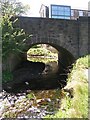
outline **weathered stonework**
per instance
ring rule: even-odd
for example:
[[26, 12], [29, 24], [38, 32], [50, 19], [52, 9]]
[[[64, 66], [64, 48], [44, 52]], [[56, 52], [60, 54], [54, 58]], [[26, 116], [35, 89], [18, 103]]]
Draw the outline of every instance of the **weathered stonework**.
[[26, 42], [27, 46], [26, 51], [32, 47], [33, 45], [38, 44], [44, 44], [42, 43], [48, 44], [52, 46], [58, 50], [59, 52], [59, 61], [63, 62], [63, 64], [67, 66], [71, 64], [73, 61], [74, 60], [78, 58], [87, 54], [88, 54], [88, 22], [87, 18], [80, 18], [77, 20], [67, 20], [59, 19], [41, 18], [23, 17], [18, 17], [18, 21], [16, 26], [17, 26], [22, 29], [28, 34], [32, 35], [32, 37], [28, 40]]
[[78, 57], [84, 56], [84, 55], [88, 54], [89, 50], [88, 52], [89, 42], [89, 37], [88, 33], [89, 35], [88, 29], [89, 31], [88, 21], [89, 23], [88, 18], [81, 18], [77, 21], [79, 21], [79, 44], [78, 42], [79, 46], [79, 56]]
[[32, 36], [31, 39], [27, 41], [27, 44], [29, 48], [33, 45], [36, 44], [40, 43], [44, 43], [49, 44], [55, 47], [55, 48], [59, 50], [61, 47], [66, 49], [68, 51], [76, 58], [78, 58], [78, 22], [74, 20], [67, 20], [57, 19], [41, 18], [35, 18], [23, 17], [19, 17], [19, 19], [18, 23], [19, 27], [24, 29], [26, 33], [31, 34], [32, 34], [33, 38]]

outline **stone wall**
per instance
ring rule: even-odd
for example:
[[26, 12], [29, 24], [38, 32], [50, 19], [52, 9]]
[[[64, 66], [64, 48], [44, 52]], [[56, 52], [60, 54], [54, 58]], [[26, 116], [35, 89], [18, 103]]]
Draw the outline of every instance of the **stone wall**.
[[47, 43], [52, 45], [57, 48], [62, 47], [66, 49], [68, 51], [76, 58], [78, 58], [78, 50], [79, 52], [78, 47], [78, 22], [75, 20], [65, 20], [57, 19], [41, 18], [37, 18], [23, 17], [19, 17], [18, 25], [19, 27], [24, 29], [26, 32], [27, 33], [32, 35], [32, 38], [29, 40], [28, 40], [26, 44], [27, 44], [30, 49], [31, 45], [33, 45], [37, 43], [44, 43], [48, 44]]
[[79, 39], [78, 43], [79, 47], [79, 57], [83, 56], [87, 54], [88, 54], [88, 49], [89, 45], [88, 42], [89, 44], [88, 37], [89, 39], [88, 33], [89, 35], [88, 29], [89, 31], [88, 24], [88, 18], [86, 17], [87, 18], [83, 17], [85, 18], [79, 18], [78, 22], [79, 24]]
[[[38, 44], [44, 44], [42, 43], [48, 44], [52, 46], [58, 50], [59, 54], [59, 61], [63, 62], [63, 64], [68, 66], [69, 65], [73, 62], [73, 60], [85, 55], [88, 54], [88, 22], [87, 18], [80, 18], [77, 20], [67, 20], [59, 19], [41, 18], [23, 17], [18, 17], [18, 21], [16, 25], [18, 27], [25, 30], [23, 31], [27, 32], [26, 33], [31, 35], [31, 38], [26, 41], [27, 47], [25, 51], [25, 52], [33, 46], [33, 45]], [[14, 69], [17, 64], [15, 64], [19, 62], [19, 60], [15, 58], [16, 59], [11, 59], [11, 63], [13, 67], [10, 68]], [[21, 61], [23, 60], [27, 58], [25, 58], [23, 59], [22, 54], [21, 57]], [[25, 56], [27, 56], [26, 54]]]
[[22, 54], [20, 53], [16, 55], [16, 54], [11, 53], [7, 58], [7, 60], [3, 61], [2, 64], [2, 68], [3, 72], [5, 70], [15, 71], [13, 70], [17, 69], [18, 66], [21, 62], [26, 60], [26, 54]]

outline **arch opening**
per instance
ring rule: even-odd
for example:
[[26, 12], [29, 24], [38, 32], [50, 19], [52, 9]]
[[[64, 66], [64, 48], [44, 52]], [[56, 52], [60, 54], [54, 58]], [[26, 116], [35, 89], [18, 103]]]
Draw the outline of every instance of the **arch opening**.
[[50, 45], [48, 44], [37, 44], [33, 46], [27, 51], [27, 60], [31, 62], [38, 62], [46, 64], [45, 65], [45, 67], [43, 71], [43, 74], [49, 74], [55, 72], [53, 73], [57, 72], [58, 68], [57, 70], [58, 66], [58, 53], [57, 49], [56, 49]]
[[42, 42], [33, 44], [32, 45], [28, 47], [30, 48], [35, 45], [42, 44], [50, 45], [50, 46], [56, 50], [58, 54], [58, 58], [57, 59], [59, 67], [61, 66], [66, 69], [68, 69], [72, 67], [72, 63], [75, 61], [75, 57], [71, 54], [71, 51], [69, 51], [65, 48], [60, 46], [59, 45], [54, 43], [49, 43]]
[[[14, 77], [14, 81], [13, 88], [14, 90], [15, 86], [19, 86], [18, 88], [22, 90], [23, 89], [48, 89], [61, 88], [65, 86], [66, 85], [66, 81], [68, 69], [67, 69], [74, 61], [75, 60], [71, 53], [65, 49], [59, 46], [52, 43], [53, 44], [45, 43], [35, 43], [37, 44], [33, 44], [27, 48], [27, 51], [25, 56], [25, 60], [21, 63], [19, 65], [16, 71], [13, 72]], [[30, 50], [33, 53], [33, 51], [37, 49], [38, 47], [39, 49], [39, 51], [35, 54], [30, 56]], [[45, 58], [50, 51], [52, 52], [49, 55], [49, 60], [46, 59], [48, 58]], [[38, 59], [35, 61], [34, 56], [35, 58], [37, 54], [37, 56]], [[41, 50], [44, 49], [44, 53], [43, 50], [39, 55], [40, 50]], [[40, 60], [39, 57], [42, 57]], [[33, 59], [28, 58], [30, 57]], [[51, 58], [51, 62], [50, 60]]]

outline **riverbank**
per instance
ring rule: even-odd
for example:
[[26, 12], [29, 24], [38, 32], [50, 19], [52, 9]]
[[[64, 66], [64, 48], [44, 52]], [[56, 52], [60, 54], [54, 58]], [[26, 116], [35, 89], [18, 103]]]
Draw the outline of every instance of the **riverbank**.
[[76, 61], [76, 64], [73, 65], [73, 68], [71, 72], [68, 76], [68, 80], [67, 85], [62, 89], [64, 96], [62, 100], [61, 98], [61, 105], [59, 110], [56, 114], [52, 115], [49, 115], [44, 118], [52, 119], [51, 118], [53, 119], [58, 118], [88, 118], [88, 70], [90, 66], [90, 55], [88, 60], [88, 56], [85, 57], [81, 58]]
[[63, 89], [45, 90], [31, 91], [31, 90], [16, 94], [8, 93], [4, 91], [1, 93], [0, 94], [0, 118], [39, 118], [49, 119], [62, 118], [88, 118], [88, 69], [90, 66], [90, 59], [88, 63], [88, 56], [86, 56], [86, 57], [78, 59], [76, 62], [76, 64], [74, 64], [70, 74], [68, 76], [68, 80], [67, 84]]

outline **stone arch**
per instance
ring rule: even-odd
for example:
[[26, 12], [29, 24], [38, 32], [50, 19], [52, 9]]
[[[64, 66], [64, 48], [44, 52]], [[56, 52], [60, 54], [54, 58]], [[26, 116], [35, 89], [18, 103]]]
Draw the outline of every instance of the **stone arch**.
[[[14, 56], [13, 60], [11, 62], [12, 66], [11, 71], [15, 70], [18, 66], [18, 64], [19, 64], [23, 61], [27, 60], [27, 52], [33, 45], [40, 44], [48, 44], [55, 48], [59, 53], [58, 54], [58, 62], [60, 67], [62, 65], [65, 69], [73, 63], [75, 59], [74, 54], [73, 56], [72, 51], [70, 51], [72, 47], [67, 45], [68, 44], [66, 44], [62, 42], [59, 41], [61, 40], [54, 38], [56, 37], [49, 36], [45, 35], [47, 36], [41, 36], [43, 35], [39, 36], [34, 35], [36, 36], [31, 37], [31, 39], [26, 41], [26, 47], [23, 54], [19, 54], [19, 60], [17, 56], [17, 60], [16, 61], [16, 56]], [[15, 57], [15, 61], [14, 59]]]
[[[25, 51], [27, 52], [31, 47], [37, 44], [47, 44], [55, 48], [58, 52], [58, 60], [59, 66], [63, 65], [61, 66], [65, 69], [70, 66], [71, 66], [71, 64], [75, 61], [75, 57], [72, 55], [71, 51], [68, 50], [68, 47], [66, 45], [62, 45], [62, 42], [59, 46], [58, 41], [58, 40], [53, 38], [52, 40], [52, 38], [48, 39], [49, 38], [45, 38], [41, 39], [32, 39], [28, 42], [30, 43], [27, 43], [27, 47]], [[65, 48], [66, 46], [67, 48]]]

